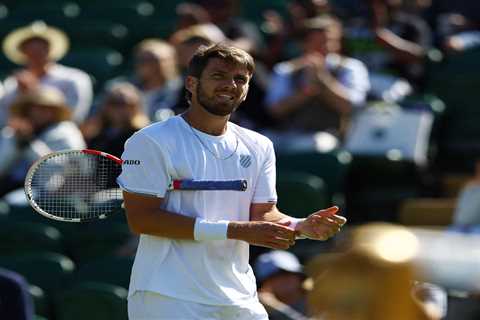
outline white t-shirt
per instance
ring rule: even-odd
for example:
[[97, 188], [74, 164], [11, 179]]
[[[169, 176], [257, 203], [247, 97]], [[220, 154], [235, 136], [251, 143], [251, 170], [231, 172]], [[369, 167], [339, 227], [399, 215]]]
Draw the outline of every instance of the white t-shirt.
[[[258, 133], [240, 127], [232, 123], [228, 123], [227, 132], [220, 136], [212, 136], [191, 128], [182, 117], [176, 116], [160, 123], [156, 123], [137, 132], [126, 143], [122, 160], [140, 160], [127, 162], [136, 164], [124, 164], [122, 172], [118, 179], [120, 187], [129, 192], [152, 195], [164, 198], [163, 209], [191, 217], [199, 217], [212, 221], [223, 220], [250, 221], [249, 212], [251, 203], [261, 203], [276, 202], [277, 198], [275, 187], [275, 157], [272, 142]], [[213, 305], [241, 305], [256, 300], [256, 282], [251, 268], [248, 263], [249, 257], [249, 243], [236, 240], [199, 241], [185, 240], [175, 240], [147, 235], [141, 235], [130, 282], [130, 296], [137, 290], [153, 291], [168, 296], [184, 300]], [[247, 191], [167, 191], [171, 179], [229, 180], [246, 179], [248, 183]], [[224, 158], [233, 153], [228, 159], [220, 160], [211, 153], [216, 151], [219, 158]]]

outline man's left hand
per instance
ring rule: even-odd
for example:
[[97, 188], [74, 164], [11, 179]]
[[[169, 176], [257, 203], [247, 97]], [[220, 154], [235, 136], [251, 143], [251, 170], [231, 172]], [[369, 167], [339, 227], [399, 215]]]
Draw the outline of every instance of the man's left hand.
[[297, 224], [295, 229], [299, 236], [302, 236], [310, 239], [317, 240], [326, 240], [336, 234], [347, 221], [345, 217], [335, 214], [338, 212], [339, 208], [335, 206], [329, 208], [315, 212], [310, 215], [305, 219], [301, 221]]

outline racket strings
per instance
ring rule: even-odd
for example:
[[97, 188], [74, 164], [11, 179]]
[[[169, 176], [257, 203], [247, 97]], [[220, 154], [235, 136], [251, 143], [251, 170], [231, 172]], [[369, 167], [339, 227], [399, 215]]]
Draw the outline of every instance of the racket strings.
[[121, 166], [113, 161], [98, 155], [87, 154], [80, 152], [75, 152], [55, 155], [40, 164], [32, 178], [32, 199], [43, 211], [62, 219], [71, 220], [90, 220], [107, 215], [121, 207], [122, 194], [116, 183], [116, 179], [121, 171]]

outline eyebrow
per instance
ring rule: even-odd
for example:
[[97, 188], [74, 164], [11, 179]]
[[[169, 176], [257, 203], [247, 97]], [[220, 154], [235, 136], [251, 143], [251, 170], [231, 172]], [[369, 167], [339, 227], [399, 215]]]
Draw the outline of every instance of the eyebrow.
[[[214, 69], [209, 72], [210, 75], [215, 74], [221, 74], [223, 75], [228, 73], [228, 71], [224, 71], [220, 69]], [[247, 74], [238, 73], [234, 75], [234, 78], [241, 78], [247, 80], [248, 78], [248, 74]]]

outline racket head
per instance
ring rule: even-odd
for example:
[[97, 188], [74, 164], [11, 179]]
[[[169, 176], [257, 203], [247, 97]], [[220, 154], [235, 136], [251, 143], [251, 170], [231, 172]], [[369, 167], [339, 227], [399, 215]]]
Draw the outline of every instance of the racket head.
[[85, 149], [86, 150], [68, 150], [56, 152], [46, 155], [36, 161], [30, 168], [26, 176], [24, 189], [28, 202], [36, 212], [50, 219], [67, 222], [86, 222], [99, 219], [103, 219], [122, 210], [122, 192], [115, 180], [121, 172], [121, 159], [103, 152]]

